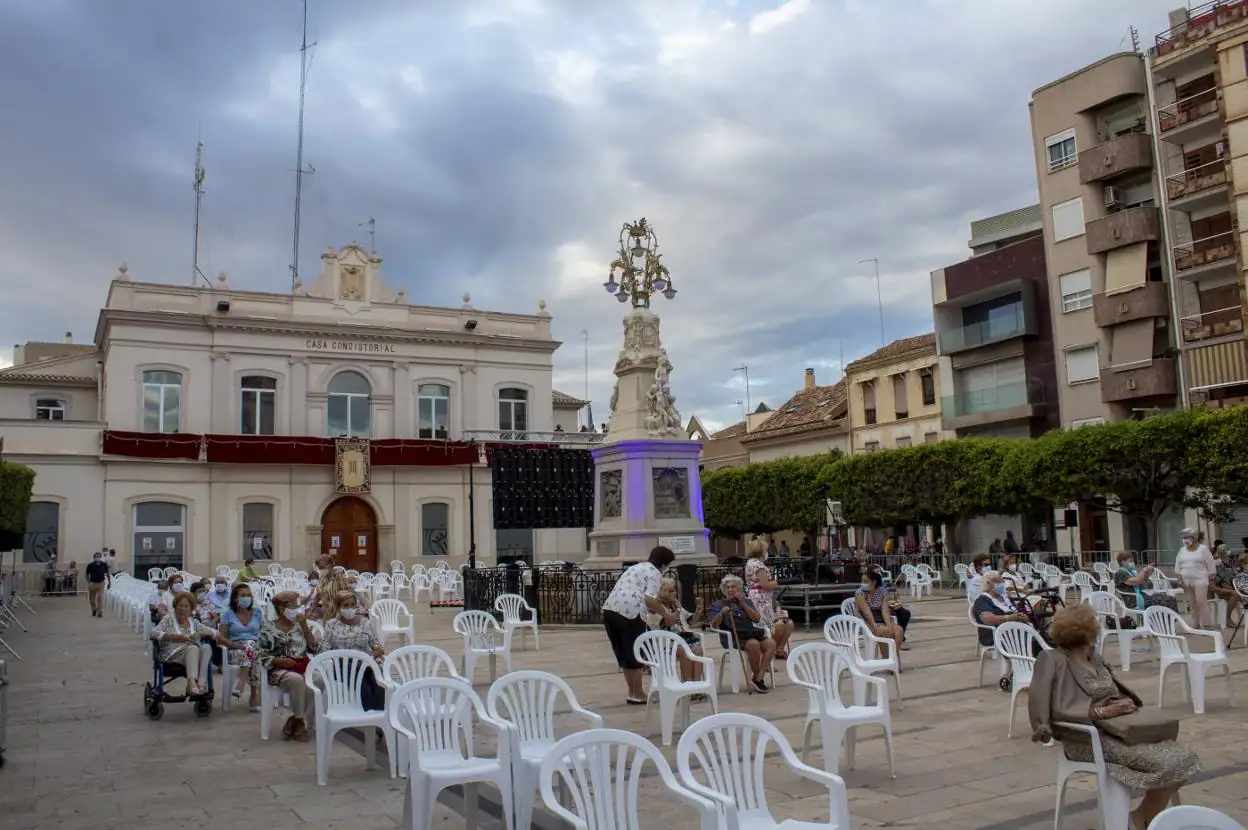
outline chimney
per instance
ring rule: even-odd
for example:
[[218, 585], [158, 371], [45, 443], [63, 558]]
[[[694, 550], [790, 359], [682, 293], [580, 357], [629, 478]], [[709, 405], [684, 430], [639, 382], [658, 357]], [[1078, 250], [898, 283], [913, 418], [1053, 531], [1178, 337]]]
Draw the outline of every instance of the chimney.
[[814, 368], [805, 368], [804, 389], [808, 390], [816, 387], [816, 380]]
[[19, 344], [15, 344], [13, 348], [13, 366], [20, 366], [25, 364], [25, 347]]
[[64, 344], [73, 344], [73, 337], [72, 332], [66, 332], [64, 338]]

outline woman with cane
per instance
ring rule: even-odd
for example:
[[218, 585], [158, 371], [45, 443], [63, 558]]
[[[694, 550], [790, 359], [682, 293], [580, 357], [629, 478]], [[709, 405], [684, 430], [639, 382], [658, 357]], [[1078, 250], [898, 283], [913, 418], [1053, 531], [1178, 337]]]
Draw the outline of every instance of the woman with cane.
[[742, 655], [743, 667], [753, 691], [766, 694], [769, 690], [764, 680], [776, 652], [775, 642], [760, 624], [762, 618], [760, 612], [744, 594], [744, 583], [741, 577], [729, 574], [721, 582], [721, 588], [724, 598], [715, 602], [709, 610], [709, 625], [720, 632], [721, 645], [725, 648], [735, 648]]

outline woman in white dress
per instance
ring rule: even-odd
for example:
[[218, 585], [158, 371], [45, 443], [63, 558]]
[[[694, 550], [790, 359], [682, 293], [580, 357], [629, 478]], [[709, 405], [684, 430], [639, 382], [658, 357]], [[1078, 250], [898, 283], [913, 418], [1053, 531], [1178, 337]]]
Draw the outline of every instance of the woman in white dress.
[[1193, 614], [1193, 625], [1197, 628], [1202, 628], [1213, 623], [1211, 609], [1209, 603], [1209, 587], [1216, 573], [1217, 565], [1208, 547], [1199, 541], [1197, 530], [1186, 528], [1180, 533], [1183, 545], [1176, 555], [1175, 568]]

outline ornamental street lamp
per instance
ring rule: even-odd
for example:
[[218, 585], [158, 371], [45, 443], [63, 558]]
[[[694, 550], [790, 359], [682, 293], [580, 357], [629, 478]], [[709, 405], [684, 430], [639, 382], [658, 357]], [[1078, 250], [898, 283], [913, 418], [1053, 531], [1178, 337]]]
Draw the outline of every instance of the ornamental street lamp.
[[608, 294], [614, 295], [621, 304], [631, 298], [633, 308], [649, 308], [652, 294], [659, 293], [671, 301], [677, 292], [673, 286], [669, 271], [662, 263], [656, 235], [646, 219], [642, 218], [636, 222], [624, 224], [620, 233], [619, 251], [616, 259], [611, 262], [608, 279], [603, 285]]

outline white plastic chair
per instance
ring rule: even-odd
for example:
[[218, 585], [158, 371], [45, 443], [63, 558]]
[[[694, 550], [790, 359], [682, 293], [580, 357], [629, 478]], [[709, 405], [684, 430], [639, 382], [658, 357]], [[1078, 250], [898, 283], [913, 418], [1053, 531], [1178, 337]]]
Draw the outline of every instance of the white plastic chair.
[[423, 593], [428, 604], [430, 613], [433, 614], [432, 583], [429, 577], [422, 569], [420, 572], [413, 571], [410, 581], [410, 589], [413, 603], [418, 604]]
[[1088, 602], [1092, 594], [1097, 591], [1097, 587], [1093, 581], [1092, 575], [1086, 571], [1078, 570], [1071, 575], [1071, 581], [1079, 590], [1079, 602]]
[[[531, 631], [534, 638], [534, 650], [540, 650], [538, 624], [536, 610], [532, 608], [522, 596], [515, 594], [502, 594], [497, 597], [494, 603], [495, 610], [501, 612], [503, 616], [502, 624], [504, 633], [505, 647], [510, 651], [513, 635], [518, 630]], [[524, 619], [523, 614], [527, 612], [530, 618]]]
[[475, 672], [478, 659], [483, 656], [489, 658], [489, 669], [491, 682], [495, 679], [497, 658], [502, 656], [507, 673], [511, 671], [511, 654], [501, 628], [493, 616], [485, 611], [474, 610], [458, 612], [453, 620], [453, 630], [462, 637], [462, 646], [463, 650], [461, 675], [470, 683], [475, 683]]
[[943, 578], [941, 573], [926, 563], [920, 563], [915, 566], [916, 571], [925, 582], [926, 580], [929, 596], [932, 592], [933, 586], [938, 588], [942, 587], [942, 582]]
[[[491, 783], [499, 790], [505, 826], [509, 830], [516, 829], [511, 773], [511, 741], [508, 727], [489, 716], [480, 698], [468, 683], [461, 679], [432, 677], [408, 682], [395, 691], [388, 706], [388, 725], [408, 746], [408, 783], [404, 805], [404, 825], [412, 830], [428, 830], [432, 825], [434, 807], [439, 793], [448, 786], [463, 785], [466, 827], [477, 827], [478, 783]], [[476, 756], [474, 744], [474, 715], [476, 723], [495, 732], [497, 736], [497, 750], [494, 758]]]
[[[904, 710], [904, 703], [900, 687], [900, 666], [896, 643], [892, 640], [878, 637], [873, 634], [865, 621], [856, 616], [839, 615], [828, 618], [824, 625], [824, 638], [840, 651], [862, 675], [870, 676], [885, 672], [893, 680], [899, 707]], [[855, 676], [855, 695], [857, 700], [860, 692], [865, 693], [866, 686]]]
[[1009, 661], [1012, 675], [1011, 694], [1007, 738], [1012, 738], [1012, 731], [1018, 697], [1021, 691], [1029, 690], [1034, 671], [1033, 643], [1039, 643], [1044, 650], [1049, 648], [1029, 624], [1018, 622], [1008, 622], [993, 628], [994, 647], [1001, 658]]
[[1066, 788], [1071, 776], [1079, 774], [1090, 774], [1097, 778], [1099, 815], [1101, 830], [1124, 830], [1128, 827], [1130, 810], [1131, 790], [1110, 776], [1105, 761], [1099, 732], [1094, 725], [1056, 722], [1052, 726], [1087, 734], [1091, 741], [1094, 761], [1090, 763], [1068, 760], [1060, 746], [1057, 752], [1057, 790], [1054, 826], [1055, 830], [1060, 829]]
[[976, 638], [976, 654], [979, 660], [979, 674], [978, 687], [983, 687], [984, 662], [990, 655], [1000, 662], [1004, 660], [996, 650], [995, 646], [986, 646], [979, 641], [979, 630], [986, 630], [993, 633], [993, 627], [978, 622], [974, 616], [973, 602], [968, 602], [968, 619], [975, 630]]
[[558, 740], [554, 722], [564, 701], [568, 713], [587, 724], [587, 728], [604, 728], [602, 717], [582, 707], [570, 686], [557, 676], [542, 671], [518, 671], [504, 676], [491, 685], [486, 698], [486, 708], [491, 718], [508, 726], [512, 742], [511, 751], [513, 782], [516, 805], [516, 827], [530, 828], [533, 808], [538, 793], [542, 763]]
[[901, 566], [901, 572], [910, 591], [911, 598], [918, 598], [922, 596], [924, 588], [928, 594], [932, 595], [932, 582], [913, 565], [907, 564]]
[[[1116, 638], [1119, 656], [1119, 664], [1124, 674], [1130, 671], [1132, 647], [1134, 640], [1147, 638], [1151, 636], [1147, 628], [1143, 627], [1144, 616], [1143, 612], [1126, 608], [1125, 603], [1114, 594], [1107, 591], [1095, 591], [1087, 600], [1092, 606], [1100, 619], [1100, 632], [1097, 643], [1097, 651], [1103, 653], [1106, 641], [1112, 636]], [[1123, 628], [1121, 622], [1124, 618], [1134, 620], [1137, 626], [1133, 629]]]
[[1147, 830], [1246, 830], [1243, 825], [1221, 812], [1207, 807], [1192, 805], [1181, 805], [1167, 808], [1157, 815], [1149, 825]]
[[[1158, 706], [1163, 706], [1166, 672], [1172, 665], [1186, 664], [1190, 696], [1195, 714], [1205, 714], [1205, 684], [1207, 675], [1212, 668], [1221, 667], [1226, 681], [1228, 705], [1233, 705], [1233, 693], [1231, 673], [1222, 633], [1191, 628], [1177, 612], [1163, 606], [1152, 606], [1144, 611], [1144, 626], [1160, 645], [1160, 657]], [[1210, 637], [1213, 642], [1213, 652], [1192, 653], [1187, 639], [1184, 635]]]
[[[731, 633], [715, 630], [714, 634], [721, 646], [721, 652], [716, 662], [716, 685], [718, 691], [723, 691], [725, 684], [725, 674], [727, 674], [732, 693], [736, 694], [740, 693], [742, 683], [750, 681], [743, 666], [748, 666], [748, 656], [733, 646]], [[773, 688], [775, 683], [775, 661], [774, 657], [767, 670], [768, 678]], [[771, 638], [771, 632], [768, 627], [760, 625], [764, 633], [764, 639]]]
[[[850, 769], [854, 768], [857, 726], [878, 725], [883, 728], [890, 773], [896, 778], [894, 760], [887, 683], [883, 678], [861, 675], [836, 647], [826, 643], [811, 642], [798, 646], [790, 654], [787, 664], [787, 672], [794, 683], [807, 689], [808, 703], [803, 736], [802, 761], [807, 762], [811, 745], [812, 727], [818, 725], [825, 758], [824, 769], [831, 773], [838, 773], [842, 744], [845, 748], [846, 761]], [[878, 686], [877, 703], [868, 705], [864, 695], [855, 694], [852, 704], [848, 706], [842, 701], [839, 689], [842, 674], [847, 671], [854, 675], [855, 691], [869, 684]]]
[[304, 679], [313, 692], [315, 703], [316, 758], [318, 785], [326, 786], [333, 736], [342, 729], [354, 727], [363, 729], [365, 734], [367, 763], [370, 770], [375, 766], [375, 741], [374, 728], [381, 731], [386, 742], [391, 779], [397, 776], [397, 755], [394, 731], [385, 711], [367, 711], [363, 709], [361, 694], [365, 672], [370, 669], [378, 683], [382, 683], [382, 672], [373, 657], [360, 651], [342, 649], [327, 651], [311, 657]]
[[[715, 803], [724, 819], [722, 826], [744, 830], [786, 830], [790, 828], [806, 830], [850, 830], [851, 824], [845, 783], [839, 776], [810, 766], [798, 759], [792, 747], [777, 727], [762, 718], [742, 713], [725, 713], [702, 719], [683, 734], [676, 750], [676, 761], [681, 783], [690, 790]], [[810, 782], [826, 787], [828, 795], [828, 820], [810, 821], [776, 820], [768, 806], [764, 774], [772, 762], [766, 756], [773, 743], [790, 770]]]
[[[637, 639], [634, 649], [637, 660], [651, 669], [649, 687], [646, 696], [646, 717], [649, 724], [652, 699], [657, 695], [659, 699], [659, 713], [662, 742], [665, 747], [671, 745], [677, 704], [682, 704], [682, 729], [687, 729], [690, 721], [690, 696], [697, 694], [708, 694], [713, 712], [718, 712], [717, 687], [708, 678], [713, 664], [711, 659], [695, 655], [683, 639], [674, 633], [666, 631], [649, 631]], [[702, 680], [682, 682], [677, 654], [682, 652], [689, 659], [703, 667]]]
[[[665, 793], [693, 809], [698, 815], [697, 830], [720, 830], [720, 817], [715, 803], [690, 791], [678, 781], [666, 759], [652, 743], [632, 733], [613, 729], [589, 729], [565, 738], [555, 744], [541, 765], [540, 776], [540, 792], [547, 809], [574, 830], [639, 830], [642, 826], [639, 816], [641, 786], [647, 765], [653, 765]], [[556, 784], [568, 794], [566, 807], [556, 795]], [[680, 827], [694, 827], [693, 823], [680, 823]]]
[[854, 597], [849, 597], [842, 601], [840, 609], [841, 615], [859, 617], [861, 616], [857, 607], [856, 601]]
[[969, 569], [967, 565], [963, 563], [958, 563], [953, 566], [954, 573], [957, 577], [957, 587], [964, 590], [969, 578]]
[[402, 637], [406, 645], [416, 644], [415, 622], [414, 617], [402, 601], [392, 598], [385, 598], [375, 601], [370, 611], [370, 616], [376, 620], [378, 637], [384, 645], [388, 637], [397, 635]]

